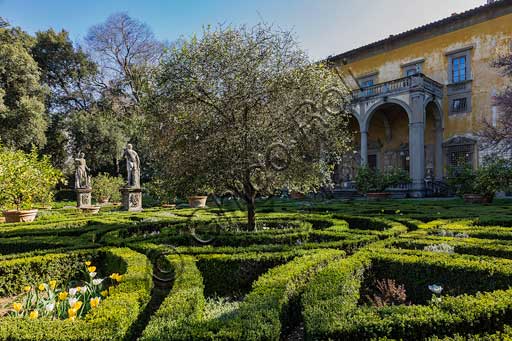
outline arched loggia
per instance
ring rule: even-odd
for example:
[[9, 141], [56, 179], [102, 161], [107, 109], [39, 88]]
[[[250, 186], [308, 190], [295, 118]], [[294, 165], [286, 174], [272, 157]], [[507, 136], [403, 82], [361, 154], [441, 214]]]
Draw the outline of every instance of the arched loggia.
[[[367, 137], [366, 146], [366, 164], [371, 168], [375, 168], [382, 171], [394, 168], [399, 168], [409, 171], [409, 154], [408, 150], [409, 138], [409, 115], [407, 105], [397, 102], [385, 102], [373, 107], [368, 113], [365, 123]], [[360, 153], [364, 153], [364, 148], [362, 148]]]

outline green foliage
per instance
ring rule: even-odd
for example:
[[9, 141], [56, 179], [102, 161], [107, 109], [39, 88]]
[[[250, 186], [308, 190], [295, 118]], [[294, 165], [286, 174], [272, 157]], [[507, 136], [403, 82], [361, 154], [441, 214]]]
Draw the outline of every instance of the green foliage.
[[476, 177], [471, 167], [467, 166], [463, 167], [455, 167], [449, 169], [448, 183], [451, 187], [455, 189], [457, 195], [461, 196], [465, 194], [469, 194], [475, 192], [474, 188]]
[[47, 125], [47, 120], [44, 107], [43, 88], [40, 83], [40, 75], [38, 66], [30, 54], [30, 49], [33, 44], [33, 39], [26, 33], [16, 28], [2, 27], [0, 31], [0, 139], [2, 144], [9, 147], [30, 150], [33, 145], [41, 147], [46, 143], [45, 132]]
[[146, 190], [145, 194], [155, 201], [160, 204], [171, 203], [175, 201], [175, 197], [169, 187], [168, 181], [159, 178], [155, 178], [150, 182], [143, 184]]
[[[196, 194], [207, 186], [217, 193], [229, 190], [247, 203], [249, 228], [254, 229], [254, 201], [257, 195], [266, 195], [284, 187], [304, 192], [316, 189], [330, 181], [332, 165], [349, 147], [351, 137], [347, 131], [349, 91], [332, 71], [323, 64], [311, 62], [298, 46], [290, 33], [275, 30], [265, 25], [251, 26], [206, 28], [201, 36], [181, 41], [165, 55], [157, 76], [158, 92], [148, 108], [152, 135], [153, 156], [160, 177], [172, 179], [174, 192], [179, 195]], [[313, 113], [303, 104], [309, 99], [318, 102]], [[329, 113], [320, 105], [322, 101], [333, 110]], [[332, 90], [329, 97], [325, 90]]]
[[80, 151], [85, 153], [88, 165], [94, 173], [102, 171], [107, 171], [115, 174], [118, 169], [121, 156], [126, 143], [130, 138], [132, 130], [131, 122], [124, 117], [119, 116], [109, 110], [94, 110], [90, 112], [84, 111], [73, 112], [69, 119], [68, 129], [72, 137], [71, 143], [74, 151]]
[[492, 158], [486, 158], [481, 166], [475, 172], [471, 167], [455, 168], [450, 169], [450, 174], [448, 182], [456, 191], [458, 195], [471, 194], [480, 194], [485, 196], [489, 196], [492, 198], [497, 191], [509, 189], [512, 183], [512, 161], [502, 158], [494, 157]]
[[[392, 339], [422, 339], [434, 335], [441, 336], [496, 328], [499, 321], [508, 317], [512, 311], [512, 297], [509, 290], [503, 291], [499, 289], [507, 289], [511, 274], [510, 260], [499, 260], [483, 257], [437, 254], [434, 259], [429, 252], [390, 250], [375, 248], [370, 253], [362, 252], [350, 258], [328, 266], [309, 285], [303, 297], [304, 315], [307, 337], [311, 339], [369, 339], [386, 337]], [[369, 272], [377, 278], [391, 277], [405, 284], [409, 296], [426, 305], [392, 306], [377, 309], [358, 305], [360, 288], [365, 272]], [[440, 301], [427, 301], [432, 294], [428, 292], [427, 284], [442, 283], [448, 296], [443, 295]], [[480, 294], [484, 290], [496, 290], [491, 293]]]
[[47, 204], [51, 203], [53, 196], [52, 188], [62, 179], [62, 173], [58, 170], [52, 167], [49, 157], [45, 156], [39, 158], [35, 149], [29, 153], [25, 153], [21, 151], [14, 151], [6, 149], [0, 149], [0, 205], [8, 208], [15, 207], [19, 210], [22, 208], [31, 208], [33, 204], [37, 202]]
[[500, 158], [493, 158], [491, 159], [486, 159], [482, 167], [478, 169], [475, 184], [475, 190], [479, 193], [493, 197], [497, 191], [509, 189], [512, 183], [512, 161]]
[[[205, 300], [203, 292], [204, 286], [201, 274], [196, 266], [194, 257], [190, 256], [169, 256], [168, 260], [174, 268], [176, 278], [174, 282], [172, 290], [162, 303], [160, 307], [151, 318], [142, 335], [141, 340], [166, 340], [187, 339], [191, 337], [187, 329], [200, 319], [205, 305]], [[178, 277], [177, 268], [180, 272]]]
[[93, 189], [92, 194], [93, 198], [98, 202], [102, 200], [109, 200], [112, 202], [118, 202], [121, 200], [120, 189], [124, 184], [124, 180], [120, 177], [115, 177], [110, 175], [106, 173], [102, 173], [92, 178], [92, 185]]
[[109, 297], [97, 308], [93, 310], [82, 319], [73, 321], [40, 319], [34, 320], [28, 320], [11, 317], [3, 317], [0, 321], [0, 338], [12, 340], [81, 340], [130, 339], [132, 327], [149, 300], [152, 286], [151, 267], [146, 257], [131, 250], [111, 248], [98, 250], [103, 254], [101, 258], [108, 272], [123, 272], [123, 281], [114, 289]]
[[356, 186], [359, 192], [366, 194], [369, 192], [384, 192], [387, 187], [403, 184], [407, 184], [411, 182], [409, 175], [403, 169], [392, 169], [385, 172], [382, 172], [377, 169], [372, 169], [367, 166], [363, 166], [358, 169], [356, 177]]

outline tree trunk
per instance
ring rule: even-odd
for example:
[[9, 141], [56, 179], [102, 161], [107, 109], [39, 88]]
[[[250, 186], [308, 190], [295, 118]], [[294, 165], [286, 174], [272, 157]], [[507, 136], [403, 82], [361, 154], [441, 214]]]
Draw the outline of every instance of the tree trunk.
[[245, 176], [244, 186], [243, 190], [244, 198], [246, 202], [247, 206], [247, 221], [248, 225], [247, 230], [250, 231], [256, 231], [255, 216], [255, 204], [256, 192], [254, 187], [251, 182], [250, 174], [250, 170], [247, 170]]
[[255, 212], [255, 196], [253, 195], [248, 198], [247, 203], [247, 216], [248, 230], [251, 231], [256, 231]]

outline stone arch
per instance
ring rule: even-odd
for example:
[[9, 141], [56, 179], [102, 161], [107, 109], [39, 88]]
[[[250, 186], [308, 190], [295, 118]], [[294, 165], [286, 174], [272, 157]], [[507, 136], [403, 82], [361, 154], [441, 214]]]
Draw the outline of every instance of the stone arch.
[[405, 102], [401, 100], [392, 98], [385, 99], [387, 100], [382, 99], [380, 100], [369, 108], [364, 116], [362, 127], [362, 131], [367, 131], [370, 123], [371, 119], [375, 113], [379, 109], [383, 106], [389, 104], [395, 104], [399, 106], [406, 112], [409, 122], [411, 122], [412, 116], [412, 110], [410, 106]]
[[[440, 126], [441, 129], [444, 129], [444, 125], [443, 112], [442, 105], [439, 100], [431, 96], [427, 96], [424, 103], [424, 110], [425, 116], [427, 113], [427, 106], [431, 106], [435, 107], [435, 116], [436, 122], [438, 122]], [[426, 121], [426, 116], [424, 119], [425, 123]]]
[[380, 101], [374, 104], [370, 109], [366, 117], [364, 129], [366, 133], [366, 159], [369, 166], [382, 170], [386, 170], [394, 168], [401, 168], [405, 170], [409, 170], [409, 151], [408, 153], [410, 121], [411, 113], [408, 104], [396, 99], [391, 99], [386, 101]]

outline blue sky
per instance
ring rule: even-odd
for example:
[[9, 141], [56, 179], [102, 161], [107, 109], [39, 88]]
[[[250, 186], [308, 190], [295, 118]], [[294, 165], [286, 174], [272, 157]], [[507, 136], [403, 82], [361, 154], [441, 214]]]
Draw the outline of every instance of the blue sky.
[[220, 23], [237, 24], [253, 24], [263, 20], [294, 31], [302, 47], [308, 51], [312, 58], [318, 59], [345, 51], [427, 23], [483, 4], [486, 0], [310, 0], [260, 0], [256, 1], [232, 0], [90, 0], [77, 1], [70, 0], [0, 0], [0, 16], [32, 33], [52, 27], [58, 30], [63, 28], [69, 31], [74, 41], [80, 41], [86, 34], [89, 27], [104, 20], [112, 13], [122, 11], [150, 25], [159, 39], [172, 41], [182, 35], [187, 36], [200, 30], [203, 25]]

